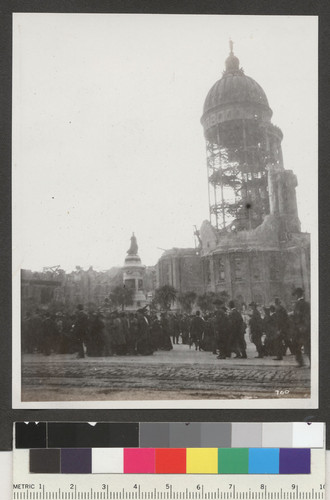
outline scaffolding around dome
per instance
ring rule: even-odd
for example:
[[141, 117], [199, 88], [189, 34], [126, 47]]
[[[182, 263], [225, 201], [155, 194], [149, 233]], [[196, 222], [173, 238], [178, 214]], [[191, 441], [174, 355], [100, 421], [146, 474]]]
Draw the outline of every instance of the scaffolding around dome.
[[239, 60], [233, 53], [231, 44], [231, 52], [226, 61], [226, 68], [221, 79], [214, 84], [206, 97], [201, 122], [203, 126], [206, 145], [210, 222], [218, 229], [225, 230], [253, 229], [258, 226], [270, 212], [268, 189], [268, 167], [273, 166], [284, 170], [281, 143], [283, 135], [280, 129], [271, 123], [272, 112], [265, 93], [259, 84], [239, 69]]
[[[203, 222], [199, 231], [194, 232], [198, 237], [198, 246], [192, 259], [192, 253], [178, 249], [170, 254], [165, 252], [157, 264], [158, 286], [169, 284], [176, 287], [181, 294], [190, 291], [200, 294], [208, 292], [225, 293], [234, 300], [239, 308], [253, 301], [260, 305], [271, 304], [278, 296], [289, 309], [292, 304], [292, 290], [301, 286], [308, 300], [310, 296], [310, 234], [302, 233], [298, 213], [296, 195], [297, 179], [293, 171], [284, 168], [281, 143], [283, 136], [282, 131], [271, 122], [273, 113], [269, 105], [266, 94], [260, 85], [242, 70], [231, 46], [222, 77], [212, 86], [205, 99], [201, 121], [206, 142], [206, 156], [209, 203], [209, 219]], [[195, 276], [197, 282], [193, 281], [189, 275]]]

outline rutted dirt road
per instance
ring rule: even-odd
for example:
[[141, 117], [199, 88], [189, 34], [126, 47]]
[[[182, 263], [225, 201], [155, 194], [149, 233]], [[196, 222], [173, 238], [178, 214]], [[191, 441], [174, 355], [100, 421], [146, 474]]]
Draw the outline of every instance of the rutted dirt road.
[[294, 356], [286, 356], [284, 361], [275, 361], [270, 358], [255, 359], [254, 346], [248, 346], [248, 360], [237, 359], [217, 360], [215, 356], [208, 352], [197, 352], [184, 345], [176, 345], [172, 352], [157, 352], [150, 356], [116, 356], [105, 358], [94, 358], [76, 359], [75, 355], [52, 355], [47, 357], [39, 354], [24, 355], [22, 365], [22, 401], [77, 401], [148, 400], [212, 399], [279, 398], [277, 391], [284, 390], [287, 398], [310, 398], [310, 368], [297, 368]]

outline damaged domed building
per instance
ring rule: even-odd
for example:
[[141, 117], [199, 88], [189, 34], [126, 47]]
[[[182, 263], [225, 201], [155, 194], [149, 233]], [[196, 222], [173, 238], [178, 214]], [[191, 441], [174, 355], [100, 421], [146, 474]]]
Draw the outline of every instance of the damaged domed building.
[[[293, 288], [302, 287], [308, 300], [310, 295], [310, 235], [302, 232], [298, 215], [296, 195], [297, 179], [293, 171], [284, 167], [281, 143], [283, 135], [279, 127], [272, 123], [272, 112], [266, 95], [261, 86], [244, 72], [230, 42], [230, 50], [222, 76], [211, 88], [206, 97], [201, 118], [206, 144], [206, 159], [208, 179], [209, 209], [209, 220], [204, 221], [197, 234], [200, 248], [164, 252], [157, 265], [158, 285], [171, 284], [181, 293], [188, 291], [187, 284], [194, 283], [194, 290], [198, 293], [209, 291], [219, 292], [225, 291], [236, 301], [238, 306], [254, 301], [260, 305], [272, 303], [279, 296], [287, 306], [291, 305]], [[195, 279], [184, 276], [188, 271]], [[185, 254], [189, 260], [189, 265], [185, 265]], [[196, 286], [197, 275], [200, 280]]]

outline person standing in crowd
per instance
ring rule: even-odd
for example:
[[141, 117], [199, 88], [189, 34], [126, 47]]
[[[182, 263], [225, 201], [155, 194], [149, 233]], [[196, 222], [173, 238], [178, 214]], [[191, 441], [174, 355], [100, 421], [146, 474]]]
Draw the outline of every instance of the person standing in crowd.
[[264, 351], [264, 355], [268, 356], [272, 356], [276, 355], [276, 346], [275, 348], [276, 340], [276, 325], [274, 313], [275, 313], [275, 308], [273, 305], [269, 307], [264, 307], [264, 317], [262, 320], [262, 328], [265, 335]]
[[190, 320], [188, 315], [186, 314], [185, 314], [181, 317], [180, 324], [180, 328], [182, 336], [182, 344], [189, 344], [189, 328]]
[[175, 333], [174, 316], [171, 314], [169, 314], [168, 317], [168, 323], [169, 333], [172, 340], [172, 343], [174, 346], [175, 342]]
[[105, 319], [104, 322], [105, 326], [104, 331], [104, 355], [107, 356], [111, 356], [113, 355], [112, 344], [112, 340], [113, 320], [112, 313], [108, 310], [105, 315]]
[[286, 309], [283, 307], [279, 298], [275, 298], [275, 312], [273, 316], [275, 320], [276, 327], [275, 348], [275, 352], [276, 356], [273, 360], [283, 360], [283, 354], [285, 354], [287, 348], [288, 336], [288, 315]]
[[154, 352], [160, 349], [162, 336], [162, 331], [161, 324], [156, 314], [152, 314], [150, 320], [150, 336], [151, 346]]
[[203, 351], [211, 351], [213, 350], [214, 338], [214, 328], [213, 317], [210, 315], [206, 315], [204, 318], [204, 331], [200, 346]]
[[252, 343], [254, 343], [256, 347], [258, 355], [257, 354], [256, 358], [263, 358], [263, 353], [262, 336], [263, 332], [261, 315], [257, 308], [257, 304], [254, 302], [252, 302], [248, 305], [251, 307], [252, 311], [249, 322]]
[[123, 328], [122, 322], [119, 314], [116, 310], [113, 314], [114, 319], [113, 319], [111, 340], [113, 352], [117, 355], [122, 355], [125, 351], [126, 341]]
[[86, 342], [88, 334], [88, 317], [84, 310], [83, 304], [78, 304], [77, 307], [75, 320], [74, 327], [74, 335], [76, 340], [78, 351], [77, 359], [85, 358], [84, 347], [84, 342]]
[[310, 344], [311, 340], [310, 336], [311, 332], [310, 317], [310, 304], [306, 301], [304, 297], [304, 293], [302, 288], [299, 287], [294, 290], [293, 295], [296, 299], [296, 302], [294, 306], [293, 315], [294, 332], [296, 343], [296, 360], [298, 363], [299, 368], [305, 365], [304, 364], [302, 353], [302, 347], [310, 362]]
[[200, 312], [201, 311], [197, 310], [194, 317], [192, 318], [190, 326], [190, 347], [189, 345], [190, 349], [193, 343], [195, 344], [195, 350], [201, 350], [200, 345], [203, 336], [205, 325], [204, 326], [204, 321], [200, 316]]
[[218, 359], [225, 359], [227, 355], [227, 348], [229, 332], [229, 321], [228, 317], [226, 313], [226, 309], [222, 301], [219, 300], [217, 304], [218, 306], [215, 314], [214, 321], [214, 325], [216, 348], [219, 352], [217, 358]]
[[67, 354], [69, 353], [71, 354], [76, 351], [74, 351], [74, 343], [72, 337], [72, 320], [68, 313], [63, 313], [62, 316], [62, 335], [60, 347], [60, 351], [59, 349], [60, 354]]
[[43, 355], [49, 356], [54, 348], [55, 340], [57, 337], [57, 333], [56, 324], [54, 319], [49, 312], [45, 312], [45, 317], [42, 324], [43, 349]]
[[227, 355], [230, 359], [232, 351], [236, 354], [235, 358], [240, 358], [247, 359], [246, 349], [246, 345], [244, 337], [245, 329], [245, 324], [241, 315], [236, 308], [235, 303], [232, 299], [228, 304], [230, 309], [228, 317], [229, 323], [228, 327], [229, 331], [227, 350]]
[[180, 330], [180, 322], [179, 318], [177, 314], [174, 314], [173, 319], [173, 343], [178, 344], [179, 344]]
[[125, 355], [128, 351], [128, 348], [130, 340], [129, 329], [129, 321], [125, 312], [120, 313], [120, 317], [122, 325], [123, 332], [125, 339]]
[[137, 350], [138, 354], [149, 355], [153, 354], [153, 351], [151, 347], [149, 327], [149, 323], [147, 318], [145, 315], [145, 311], [146, 310], [142, 309], [137, 310], [138, 333], [138, 337]]
[[87, 356], [93, 356], [98, 357], [102, 356], [104, 352], [105, 342], [105, 325], [103, 320], [103, 316], [100, 312], [96, 312], [91, 315], [90, 322], [88, 339], [87, 348]]
[[161, 312], [161, 318], [160, 320], [162, 332], [162, 338], [160, 346], [161, 351], [162, 350], [168, 350], [168, 351], [173, 349], [173, 347], [170, 336], [169, 328], [169, 324], [167, 315], [164, 311], [162, 314]]

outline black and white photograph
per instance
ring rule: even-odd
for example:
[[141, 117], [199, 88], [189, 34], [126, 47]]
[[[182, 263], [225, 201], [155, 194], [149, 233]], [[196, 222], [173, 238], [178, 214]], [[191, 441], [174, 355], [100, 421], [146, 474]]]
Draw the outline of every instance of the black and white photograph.
[[14, 13], [13, 19], [13, 138], [12, 142], [13, 294], [13, 408], [314, 408], [318, 407], [318, 25], [317, 16]]

